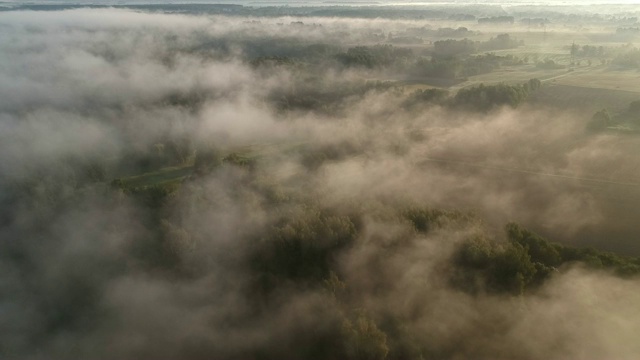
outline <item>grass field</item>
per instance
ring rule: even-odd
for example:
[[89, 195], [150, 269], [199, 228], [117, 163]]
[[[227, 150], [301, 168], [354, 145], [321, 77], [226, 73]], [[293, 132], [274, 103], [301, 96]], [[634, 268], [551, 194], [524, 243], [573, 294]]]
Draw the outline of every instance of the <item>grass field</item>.
[[515, 84], [519, 84], [536, 77], [542, 81], [567, 73], [567, 69], [545, 70], [538, 69], [533, 65], [523, 65], [521, 66], [505, 66], [493, 72], [470, 77], [467, 81], [456, 86], [456, 88], [461, 88], [481, 84], [479, 83], [490, 84], [502, 83]]
[[634, 70], [613, 70], [609, 68], [602, 67], [598, 67], [587, 71], [576, 71], [575, 73], [557, 80], [557, 84], [581, 87], [621, 90], [639, 93], [638, 96], [640, 98], [640, 71]]
[[620, 90], [579, 86], [565, 85], [550, 83], [542, 87], [539, 91], [532, 95], [529, 101], [533, 104], [567, 109], [571, 108], [579, 110], [588, 114], [592, 114], [596, 111], [606, 108], [613, 112], [617, 112], [627, 108], [630, 102], [640, 99], [640, 93]]

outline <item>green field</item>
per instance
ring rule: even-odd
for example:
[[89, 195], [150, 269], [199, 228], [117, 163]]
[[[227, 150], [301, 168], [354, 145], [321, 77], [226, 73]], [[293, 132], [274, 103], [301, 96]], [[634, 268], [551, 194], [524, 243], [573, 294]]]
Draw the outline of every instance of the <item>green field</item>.
[[609, 89], [640, 93], [640, 71], [634, 70], [613, 70], [602, 67], [598, 67], [594, 69], [586, 71], [575, 71], [575, 73], [557, 80], [558, 84], [571, 86], [604, 89]]
[[554, 83], [550, 83], [543, 87], [529, 99], [532, 104], [566, 109], [571, 108], [579, 111], [586, 115], [591, 115], [596, 111], [606, 108], [614, 112], [620, 111], [628, 106], [630, 102], [640, 99], [640, 93], [620, 90], [580, 86], [564, 85]]

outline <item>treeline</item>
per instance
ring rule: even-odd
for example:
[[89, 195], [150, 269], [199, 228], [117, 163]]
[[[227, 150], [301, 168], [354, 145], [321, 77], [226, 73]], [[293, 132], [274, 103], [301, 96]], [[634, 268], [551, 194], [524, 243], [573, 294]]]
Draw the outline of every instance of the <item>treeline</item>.
[[573, 43], [570, 48], [570, 53], [572, 56], [587, 57], [601, 57], [605, 56], [605, 49], [603, 46], [599, 46], [585, 45], [581, 46], [578, 44]]
[[453, 285], [471, 293], [488, 292], [522, 294], [528, 291], [534, 291], [546, 281], [558, 273], [563, 266], [577, 264], [592, 269], [609, 271], [621, 276], [636, 276], [640, 274], [640, 258], [624, 257], [612, 253], [602, 252], [592, 248], [574, 248], [551, 242], [517, 224], [511, 223], [505, 227], [508, 240], [507, 244], [494, 242], [481, 238], [472, 239], [464, 243], [456, 254], [454, 262], [460, 267], [455, 272], [452, 281]]
[[[549, 241], [517, 224], [507, 224], [504, 235], [490, 233], [476, 214], [383, 198], [362, 202], [321, 203], [312, 192], [272, 182], [264, 168], [239, 154], [225, 154], [212, 147], [199, 152], [193, 173], [180, 181], [131, 188], [116, 182], [110, 188], [88, 184], [75, 188], [63, 182], [35, 184], [12, 192], [18, 207], [33, 207], [33, 218], [15, 234], [23, 239], [36, 239], [33, 243], [3, 242], [0, 256], [5, 266], [20, 270], [20, 278], [25, 284], [40, 283], [37, 265], [44, 253], [31, 248], [43, 245], [49, 259], [61, 256], [75, 266], [65, 268], [63, 288], [55, 292], [26, 286], [33, 298], [30, 310], [46, 313], [46, 331], [57, 334], [83, 331], [87, 319], [91, 319], [91, 331], [97, 324], [112, 327], [100, 314], [110, 314], [103, 297], [113, 280], [141, 276], [148, 282], [183, 285], [170, 289], [187, 300], [187, 315], [194, 305], [206, 309], [221, 304], [216, 300], [230, 292], [234, 308], [208, 319], [213, 327], [224, 324], [225, 330], [247, 335], [262, 323], [280, 332], [273, 335], [275, 340], [228, 348], [214, 339], [209, 342], [180, 344], [187, 352], [201, 354], [224, 350], [220, 358], [267, 359], [295, 358], [316, 359], [432, 359], [455, 358], [459, 336], [466, 334], [465, 330], [454, 331], [452, 337], [443, 338], [430, 331], [415, 332], [414, 319], [431, 320], [433, 309], [444, 309], [430, 294], [465, 294], [467, 301], [489, 297], [496, 300], [533, 296], [546, 282], [576, 266], [627, 277], [640, 275], [640, 259], [616, 255], [587, 248], [573, 248]], [[67, 249], [63, 238], [47, 244], [60, 214], [71, 209], [75, 217], [92, 210], [89, 233], [103, 237], [94, 251]], [[302, 154], [320, 153], [330, 160], [350, 156], [358, 150], [346, 147], [304, 146], [295, 150]], [[104, 209], [131, 202], [135, 211], [111, 214]], [[115, 251], [109, 241], [127, 235], [126, 241]], [[180, 292], [191, 284], [198, 284], [197, 294]], [[129, 229], [126, 234], [111, 221], [124, 221]], [[435, 90], [422, 93], [435, 98], [442, 96]], [[503, 316], [517, 319], [522, 313], [514, 312]], [[12, 356], [11, 349], [3, 350], [3, 355]], [[307, 169], [315, 169], [312, 160]]]
[[581, 45], [573, 43], [572, 45], [568, 47], [571, 56], [577, 60], [584, 59], [586, 58], [590, 66], [592, 57], [599, 59], [601, 65], [610, 64], [621, 68], [636, 69], [640, 69], [640, 50], [630, 43], [617, 47], [609, 47], [590, 45]]
[[478, 35], [478, 33], [470, 30], [466, 27], [451, 28], [449, 27], [434, 29], [427, 26], [422, 27], [408, 28], [407, 30], [394, 36], [412, 36], [417, 37], [421, 39], [424, 37], [433, 38], [431, 37], [446, 38], [456, 38], [467, 37], [471, 36]]
[[[357, 245], [364, 233], [370, 210], [348, 206], [333, 208], [319, 206], [305, 196], [288, 194], [276, 184], [267, 183], [254, 171], [236, 172], [239, 181], [235, 186], [238, 196], [248, 190], [257, 194], [265, 207], [277, 209], [281, 215], [272, 219], [267, 231], [257, 232], [245, 260], [254, 274], [251, 294], [269, 297], [284, 287], [307, 288], [330, 286], [335, 292], [349, 285], [340, 280], [343, 276], [338, 259]], [[473, 294], [484, 293], [520, 295], [533, 291], [567, 266], [577, 264], [595, 270], [608, 271], [623, 277], [640, 275], [640, 258], [626, 257], [590, 248], [575, 248], [550, 241], [514, 223], [505, 226], [506, 241], [495, 239], [483, 232], [476, 233], [458, 245], [447, 260], [449, 264], [447, 272], [451, 286]], [[198, 239], [202, 234], [190, 232], [179, 223], [164, 217], [174, 205], [172, 195], [199, 190], [189, 184], [204, 174], [197, 173], [181, 184], [172, 183], [132, 192], [151, 212], [151, 217], [159, 217], [148, 224], [163, 224], [158, 228], [149, 230], [159, 231], [157, 248], [144, 256], [156, 256], [152, 264], [169, 264], [176, 271], [194, 271], [189, 263], [182, 262], [179, 258], [186, 250], [194, 252], [204, 239]], [[413, 231], [404, 231], [387, 246], [389, 251], [408, 246], [423, 236], [434, 232], [451, 230], [455, 231], [478, 225], [480, 220], [476, 215], [453, 210], [445, 210], [383, 202], [376, 205], [375, 212], [384, 215], [388, 226], [410, 224]], [[220, 153], [211, 153], [206, 160], [216, 168], [221, 169], [247, 166], [234, 155], [224, 156]], [[158, 193], [152, 202], [146, 200], [149, 191]], [[324, 153], [343, 150], [315, 149]]]
[[345, 52], [336, 55], [337, 60], [344, 65], [348, 67], [356, 66], [359, 67], [372, 68], [387, 67], [400, 62], [405, 62], [414, 57], [413, 53], [410, 49], [395, 47], [388, 45], [376, 45], [374, 46], [359, 46], [350, 48]]
[[[339, 62], [348, 67], [382, 68], [394, 65], [401, 69], [414, 62], [418, 67], [430, 60], [433, 63], [444, 63], [450, 62], [454, 64], [463, 60], [471, 54], [481, 51], [489, 51], [514, 48], [522, 44], [507, 34], [502, 34], [483, 42], [478, 42], [467, 39], [457, 40], [451, 39], [434, 42], [433, 53], [431, 59], [416, 56], [411, 49], [396, 47], [389, 45], [359, 46], [350, 48], [345, 52], [335, 55]], [[515, 61], [512, 55], [502, 57], [491, 54], [477, 55], [472, 60], [478, 62], [483, 59], [496, 64], [499, 59], [512, 65], [523, 63]]]
[[[416, 248], [438, 234], [465, 229], [478, 224], [477, 216], [457, 211], [432, 209], [418, 206], [406, 207], [388, 204], [374, 211], [386, 227], [404, 229], [389, 237], [382, 236], [381, 243], [362, 244], [367, 228], [368, 210], [352, 208], [330, 208], [294, 202], [292, 210], [284, 211], [271, 225], [268, 231], [255, 235], [244, 259], [250, 270], [251, 280], [246, 291], [251, 297], [254, 316], [259, 318], [269, 311], [276, 311], [284, 294], [321, 291], [323, 304], [313, 309], [316, 315], [297, 325], [293, 339], [277, 346], [250, 350], [245, 356], [258, 354], [267, 359], [285, 355], [316, 359], [383, 359], [438, 358], [448, 351], [449, 343], [429, 340], [429, 334], [420, 338], [413, 337], [405, 325], [405, 314], [390, 307], [385, 309], [367, 307], [368, 296], [383, 298], [395, 293], [394, 277], [409, 269], [393, 269], [387, 262], [396, 255]], [[555, 276], [574, 266], [609, 272], [625, 277], [640, 275], [640, 259], [619, 256], [589, 248], [573, 248], [551, 242], [516, 224], [508, 224], [505, 228], [506, 241], [493, 238], [483, 233], [476, 233], [455, 246], [452, 252], [437, 265], [441, 270], [432, 281], [443, 281], [453, 290], [462, 291], [472, 296], [529, 296]], [[171, 250], [177, 271], [196, 272], [192, 264], [179, 261], [180, 254], [197, 251], [201, 239], [179, 225], [165, 222], [163, 239], [169, 243], [161, 248]], [[369, 258], [360, 259], [368, 280], [353, 278], [340, 260], [364, 246], [376, 246]]]
[[513, 24], [515, 20], [516, 19], [512, 16], [494, 16], [490, 17], [479, 18], [477, 22], [481, 24], [484, 23], [506, 23]]
[[[377, 93], [390, 92], [404, 99], [403, 104], [406, 108], [429, 105], [438, 105], [445, 106], [453, 110], [473, 111], [486, 112], [502, 106], [517, 107], [525, 101], [534, 92], [540, 88], [541, 82], [536, 78], [519, 85], [502, 84], [490, 85], [481, 84], [477, 86], [462, 89], [452, 96], [447, 90], [434, 88], [416, 90], [411, 93], [405, 95], [400, 87], [393, 82], [369, 81], [335, 83], [329, 87], [325, 86], [318, 80], [310, 80], [294, 85], [291, 89], [272, 92], [269, 96], [269, 101], [280, 111], [307, 111], [335, 115], [346, 111], [351, 103], [361, 99], [371, 93]], [[430, 65], [432, 70], [447, 71], [447, 67], [437, 63]]]
[[[521, 295], [529, 291], [534, 291], [546, 281], [569, 265], [579, 265], [595, 270], [609, 271], [624, 277], [640, 275], [640, 258], [622, 256], [589, 248], [575, 248], [552, 242], [514, 223], [505, 226], [506, 242], [478, 235], [465, 240], [457, 246], [450, 259], [452, 265], [450, 279], [452, 286], [474, 294], [481, 292], [502, 294]], [[325, 210], [316, 209], [300, 218], [287, 219], [274, 229], [269, 241], [263, 242], [267, 247], [256, 252], [256, 258], [252, 260], [261, 275], [260, 288], [274, 290], [279, 283], [293, 281], [299, 286], [321, 285], [335, 274], [341, 274], [336, 261], [341, 252], [353, 246], [363, 228], [363, 214], [353, 213], [341, 215]], [[479, 220], [474, 215], [457, 211], [449, 211], [417, 207], [399, 209], [397, 221], [408, 220], [419, 235], [446, 229], [460, 229]], [[404, 239], [398, 238], [394, 246], [409, 246], [413, 235], [409, 232]]]
[[607, 129], [614, 129], [629, 132], [637, 132], [640, 128], [640, 100], [632, 101], [625, 110], [613, 115], [606, 109], [602, 109], [594, 113], [587, 125], [587, 129], [593, 131], [601, 131]]
[[[522, 43], [512, 38], [507, 34], [501, 34], [483, 43], [466, 39], [456, 40], [452, 39], [436, 41], [430, 56], [418, 55], [410, 48], [390, 45], [354, 46], [345, 50], [338, 47], [321, 44], [303, 44], [296, 41], [282, 41], [271, 46], [261, 41], [257, 47], [253, 43], [243, 44], [252, 49], [246, 53], [248, 63], [257, 70], [279, 66], [298, 72], [312, 72], [351, 69], [382, 71], [396, 76], [419, 76], [450, 79], [460, 78], [490, 72], [504, 65], [523, 65], [525, 61], [512, 55], [500, 56], [489, 53], [492, 51], [517, 47]], [[208, 44], [207, 46], [216, 46], [224, 52], [233, 47], [229, 42], [216, 45]], [[412, 37], [393, 38], [395, 42], [413, 42]], [[489, 52], [482, 55], [469, 56], [479, 52]]]
[[301, 81], [297, 81], [288, 89], [278, 89], [271, 92], [268, 96], [268, 101], [275, 106], [278, 111], [311, 111], [334, 115], [348, 109], [348, 107], [352, 102], [362, 98], [371, 92], [380, 92], [395, 89], [394, 82], [382, 81], [336, 81], [330, 84], [326, 83], [321, 79], [317, 77], [306, 77]]
[[440, 58], [446, 58], [469, 55], [481, 51], [489, 51], [516, 48], [524, 43], [515, 39], [511, 38], [509, 34], [500, 34], [484, 42], [474, 41], [468, 39], [456, 40], [452, 39], [442, 40], [434, 42], [433, 55]]
[[500, 84], [488, 86], [481, 84], [478, 86], [460, 89], [453, 99], [453, 107], [477, 111], [488, 111], [499, 106], [508, 106], [514, 108], [521, 104], [533, 92], [539, 89], [541, 85], [540, 79], [532, 79], [527, 82], [520, 85], [514, 85]]
[[471, 56], [464, 59], [454, 58], [443, 59], [436, 57], [429, 59], [424, 58], [417, 60], [410, 72], [413, 76], [422, 77], [430, 77], [444, 79], [465, 79], [470, 76], [478, 75], [488, 73], [498, 69], [502, 66], [521, 65], [525, 62], [511, 55], [500, 56], [488, 53], [490, 54]]

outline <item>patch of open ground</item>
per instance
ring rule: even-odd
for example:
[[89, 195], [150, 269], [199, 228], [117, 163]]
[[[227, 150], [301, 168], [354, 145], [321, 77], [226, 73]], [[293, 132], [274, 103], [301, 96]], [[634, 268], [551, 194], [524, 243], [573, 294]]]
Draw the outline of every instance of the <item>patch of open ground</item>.
[[570, 108], [577, 109], [588, 114], [592, 114], [597, 111], [605, 108], [616, 112], [627, 108], [630, 102], [640, 99], [640, 93], [628, 91], [611, 89], [557, 84], [551, 83], [544, 85], [541, 89], [532, 95], [529, 100], [530, 104], [543, 105], [553, 107], [566, 109]]

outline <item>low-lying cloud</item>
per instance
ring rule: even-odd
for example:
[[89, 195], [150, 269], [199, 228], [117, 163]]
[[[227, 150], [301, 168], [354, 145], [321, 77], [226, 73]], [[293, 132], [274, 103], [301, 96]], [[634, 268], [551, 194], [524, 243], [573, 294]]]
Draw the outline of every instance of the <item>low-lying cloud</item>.
[[[445, 278], [456, 246], [471, 236], [498, 236], [504, 223], [515, 220], [572, 245], [601, 244], [607, 249], [640, 253], [630, 240], [636, 222], [619, 214], [636, 209], [638, 169], [634, 153], [640, 139], [585, 133], [585, 121], [569, 111], [523, 107], [480, 114], [456, 111], [441, 105], [404, 107], [408, 93], [400, 89], [373, 90], [345, 99], [339, 111], [282, 111], [269, 97], [276, 91], [299, 89], [299, 69], [292, 67], [255, 68], [246, 57], [244, 40], [293, 38], [310, 44], [323, 42], [340, 32], [401, 29], [415, 24], [385, 20], [312, 19], [323, 25], [293, 35], [292, 18], [265, 19], [154, 14], [115, 9], [83, 10], [53, 12], [0, 12], [0, 186], [8, 190], [0, 199], [0, 357], [10, 359], [195, 359], [306, 358], [331, 354], [331, 339], [313, 353], [305, 347], [315, 335], [351, 324], [383, 323], [393, 318], [406, 321], [393, 327], [409, 341], [432, 350], [422, 356], [437, 359], [633, 359], [640, 351], [632, 336], [640, 331], [639, 281], [578, 268], [562, 270], [535, 294], [524, 297], [466, 293], [452, 288]], [[262, 265], [252, 256], [267, 241], [265, 233], [312, 230], [288, 218], [329, 223], [335, 234], [357, 232], [355, 243], [343, 249], [336, 263], [346, 287], [342, 295], [338, 281], [321, 288], [288, 286], [273, 292], [268, 302], [250, 292], [261, 280], [254, 270]], [[207, 145], [224, 155], [257, 148], [252, 172], [225, 165], [184, 182], [167, 200], [172, 205], [146, 212], [140, 200], [108, 185], [114, 179], [138, 174], [131, 154], [167, 151], [173, 142], [178, 156], [186, 158]], [[389, 202], [474, 212], [472, 224], [420, 234], [389, 210]], [[625, 241], [607, 245], [608, 239], [581, 241], [584, 232], [605, 233], [615, 227]], [[317, 76], [337, 83], [361, 74], [341, 68]], [[361, 224], [348, 224], [340, 214], [358, 211]], [[334, 217], [321, 214], [325, 208], [337, 209]], [[625, 208], [616, 207], [622, 196]]]

